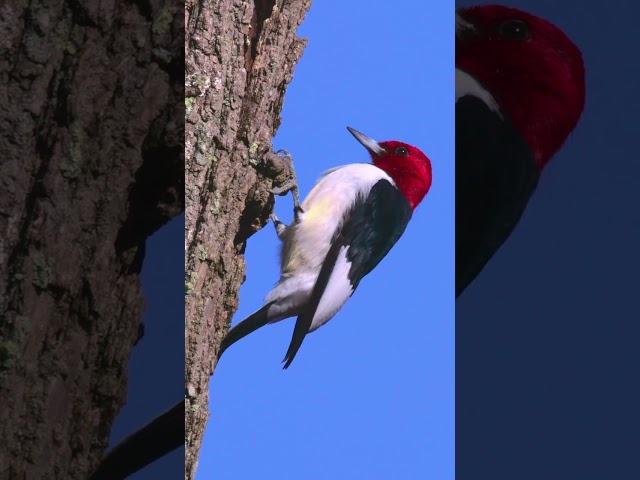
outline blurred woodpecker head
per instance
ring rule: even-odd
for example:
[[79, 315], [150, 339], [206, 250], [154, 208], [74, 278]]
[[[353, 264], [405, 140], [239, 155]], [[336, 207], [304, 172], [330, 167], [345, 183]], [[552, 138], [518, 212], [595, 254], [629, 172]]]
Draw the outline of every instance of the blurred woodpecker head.
[[411, 205], [412, 209], [416, 208], [430, 189], [432, 181], [432, 171], [430, 159], [419, 149], [411, 145], [397, 141], [390, 141], [378, 142], [350, 127], [346, 127], [349, 131], [370, 153], [373, 164], [387, 173], [394, 181], [399, 190], [405, 195]]
[[456, 67], [471, 75], [487, 89], [522, 136], [532, 148], [538, 168], [542, 169], [577, 124], [584, 107], [585, 95], [584, 67], [581, 52], [563, 32], [546, 20], [516, 9], [495, 5], [459, 8], [456, 13]]

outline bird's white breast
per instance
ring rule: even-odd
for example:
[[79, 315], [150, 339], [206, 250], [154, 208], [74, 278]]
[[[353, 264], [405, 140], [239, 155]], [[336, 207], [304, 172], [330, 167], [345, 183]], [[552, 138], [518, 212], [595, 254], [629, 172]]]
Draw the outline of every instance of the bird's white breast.
[[374, 184], [383, 179], [393, 183], [392, 179], [387, 173], [371, 164], [353, 164], [329, 170], [321, 177], [302, 204], [303, 213], [301, 214], [299, 223], [293, 224], [283, 244], [282, 265], [283, 274], [301, 269], [310, 269], [317, 272], [327, 254], [333, 235], [344, 220], [345, 215], [359, 198], [367, 195]]

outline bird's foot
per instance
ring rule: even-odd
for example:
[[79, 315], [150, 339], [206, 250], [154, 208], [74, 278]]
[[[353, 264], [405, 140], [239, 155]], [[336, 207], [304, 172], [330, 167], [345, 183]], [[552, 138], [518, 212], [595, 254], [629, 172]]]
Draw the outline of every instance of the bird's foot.
[[278, 187], [273, 188], [271, 192], [276, 195], [285, 195], [290, 192], [292, 194], [294, 206], [294, 216], [296, 223], [299, 219], [299, 216], [304, 212], [300, 205], [300, 200], [296, 174], [293, 165], [292, 158], [288, 151], [281, 149], [276, 152], [276, 154], [284, 153], [284, 156], [290, 164], [290, 168], [291, 176], [288, 180]]

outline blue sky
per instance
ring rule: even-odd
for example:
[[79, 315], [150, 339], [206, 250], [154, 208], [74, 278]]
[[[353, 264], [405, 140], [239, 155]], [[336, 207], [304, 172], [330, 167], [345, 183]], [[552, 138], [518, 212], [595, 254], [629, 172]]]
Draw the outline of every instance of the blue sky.
[[[640, 429], [638, 376], [640, 331], [638, 297], [640, 262], [640, 217], [638, 213], [640, 166], [637, 153], [640, 71], [635, 37], [640, 10], [638, 1], [564, 3], [556, 0], [504, 0], [504, 4], [526, 10], [550, 20], [567, 33], [582, 50], [586, 69], [587, 94], [585, 112], [576, 130], [543, 173], [538, 188], [516, 230], [456, 304], [456, 450], [458, 480], [485, 478], [496, 480], [537, 480], [542, 478], [619, 479], [640, 478], [637, 456], [637, 433]], [[457, 5], [472, 5], [477, 2], [459, 1]]]
[[[365, 278], [352, 298], [331, 322], [307, 337], [292, 366], [284, 372], [280, 365], [290, 340], [295, 319], [263, 328], [230, 348], [221, 360], [211, 381], [211, 416], [200, 457], [197, 479], [250, 479], [407, 478], [453, 479], [454, 447], [454, 295], [453, 57], [454, 10], [451, 2], [435, 2], [427, 9], [421, 1], [389, 2], [316, 2], [298, 33], [310, 40], [285, 97], [282, 125], [274, 142], [275, 149], [286, 148], [293, 154], [302, 196], [306, 195], [320, 174], [335, 165], [368, 161], [368, 154], [345, 129], [349, 125], [378, 140], [399, 140], [419, 146], [432, 160], [434, 185], [399, 242], [373, 273]], [[278, 278], [278, 243], [271, 224], [250, 239], [246, 251], [247, 279], [240, 292], [240, 307], [234, 318], [234, 325], [263, 304], [262, 300]], [[291, 197], [277, 197], [276, 212], [288, 222], [292, 216]]]

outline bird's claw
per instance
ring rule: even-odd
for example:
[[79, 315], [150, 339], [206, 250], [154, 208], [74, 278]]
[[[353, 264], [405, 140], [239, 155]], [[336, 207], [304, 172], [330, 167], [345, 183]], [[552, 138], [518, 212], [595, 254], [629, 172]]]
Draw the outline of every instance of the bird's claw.
[[284, 153], [284, 157], [289, 161], [290, 165], [291, 178], [281, 185], [271, 189], [271, 193], [278, 195], [285, 195], [290, 192], [292, 194], [294, 206], [294, 216], [296, 223], [299, 219], [299, 216], [304, 212], [300, 205], [300, 201], [299, 192], [296, 175], [291, 155], [286, 149], [281, 149], [275, 152], [277, 154]]

